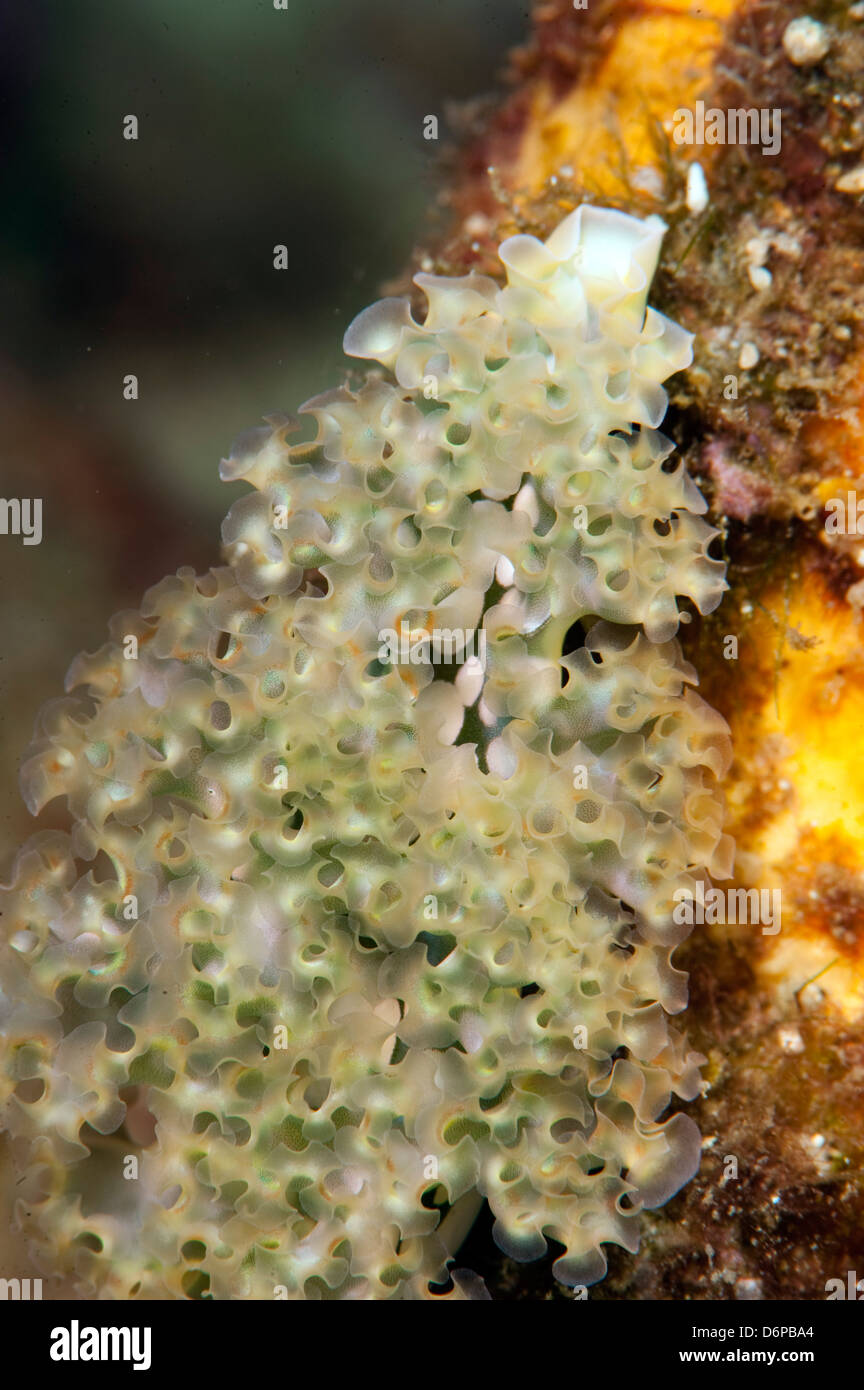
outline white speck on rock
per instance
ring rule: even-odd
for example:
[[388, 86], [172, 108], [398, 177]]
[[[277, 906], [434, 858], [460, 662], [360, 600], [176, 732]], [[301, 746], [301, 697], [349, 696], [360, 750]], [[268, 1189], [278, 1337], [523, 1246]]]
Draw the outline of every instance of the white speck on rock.
[[698, 214], [704, 211], [709, 202], [709, 194], [707, 184], [703, 170], [698, 162], [694, 162], [689, 165], [687, 177], [686, 192], [686, 200], [687, 206], [691, 213]]
[[467, 235], [474, 238], [486, 235], [490, 230], [490, 223], [488, 217], [481, 213], [475, 212], [470, 215], [466, 220], [464, 224], [464, 230]]
[[834, 185], [838, 191], [856, 194], [864, 193], [864, 164], [860, 164], [840, 177]]
[[783, 1025], [777, 1029], [778, 1043], [783, 1051], [790, 1054], [801, 1054], [804, 1050], [804, 1041], [798, 1028], [794, 1025]]
[[760, 359], [759, 351], [755, 344], [748, 341], [742, 346], [738, 364], [740, 369], [744, 370], [748, 370], [756, 366]]
[[782, 44], [789, 60], [797, 66], [811, 66], [821, 61], [829, 51], [830, 41], [825, 26], [806, 15], [788, 23], [782, 37]]
[[756, 291], [763, 291], [768, 289], [772, 282], [772, 276], [770, 271], [764, 267], [750, 265], [748, 272], [750, 281]]
[[748, 259], [753, 266], [760, 266], [764, 264], [770, 249], [770, 242], [765, 236], [757, 236], [749, 239], [746, 243], [744, 249]]
[[763, 1290], [761, 1280], [754, 1278], [738, 1278], [735, 1283], [734, 1290], [735, 1299], [748, 1301], [763, 1300]]

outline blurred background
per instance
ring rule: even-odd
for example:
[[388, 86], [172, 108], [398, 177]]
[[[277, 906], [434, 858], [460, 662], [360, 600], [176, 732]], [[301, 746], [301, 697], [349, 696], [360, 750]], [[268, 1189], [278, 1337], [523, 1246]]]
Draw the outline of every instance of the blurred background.
[[[442, 154], [458, 134], [459, 104], [493, 95], [508, 51], [527, 31], [527, 0], [278, 0], [167, 0], [2, 0], [0, 7], [0, 181], [0, 497], [43, 499], [43, 540], [37, 547], [0, 534], [0, 874], [5, 878], [14, 851], [35, 826], [20, 800], [16, 774], [41, 703], [61, 691], [72, 656], [103, 644], [112, 612], [139, 605], [143, 590], [183, 564], [202, 570], [219, 561], [219, 522], [244, 487], [219, 483], [218, 463], [237, 435], [273, 411], [288, 411], [344, 378], [341, 336], [351, 318], [409, 265], [415, 243], [423, 241], [442, 174]], [[423, 139], [424, 116], [438, 117], [438, 142]], [[137, 375], [139, 399], [124, 400], [123, 378]], [[273, 247], [287, 246], [288, 270], [274, 270]], [[125, 116], [138, 120], [138, 140], [123, 139]]]

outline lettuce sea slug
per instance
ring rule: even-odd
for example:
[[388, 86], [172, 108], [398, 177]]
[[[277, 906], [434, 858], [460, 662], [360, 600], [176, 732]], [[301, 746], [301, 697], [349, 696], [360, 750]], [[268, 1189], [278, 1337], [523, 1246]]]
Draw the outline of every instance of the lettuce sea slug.
[[[419, 323], [404, 299], [383, 299], [348, 327], [345, 351], [373, 364], [358, 391], [339, 388], [306, 403], [317, 437], [290, 444], [293, 422], [277, 419], [239, 440], [221, 475], [252, 485], [224, 521], [224, 564], [201, 577], [182, 569], [113, 621], [111, 642], [72, 664], [65, 697], [43, 709], [22, 782], [31, 811], [65, 797], [71, 829], [38, 833], [20, 853], [2, 903], [0, 1114], [20, 1170], [18, 1213], [40, 1272], [66, 1277], [81, 1297], [423, 1298], [439, 1296], [460, 1238], [485, 1197], [501, 1249], [522, 1261], [560, 1244], [554, 1276], [571, 1286], [604, 1276], [604, 1242], [637, 1249], [640, 1208], [660, 1205], [696, 1171], [700, 1142], [693, 1120], [666, 1108], [698, 1093], [700, 1058], [668, 1019], [686, 1006], [686, 978], [669, 959], [688, 928], [673, 924], [673, 894], [731, 870], [718, 785], [730, 759], [726, 724], [693, 692], [696, 676], [675, 641], [683, 597], [704, 615], [718, 605], [726, 584], [701, 496], [658, 429], [668, 402], [661, 382], [691, 361], [691, 336], [645, 304], [665, 224], [583, 205], [544, 242], [519, 234], [499, 247], [504, 278], [416, 276], [429, 308]], [[478, 1281], [462, 1277], [449, 1296], [476, 1297]]]

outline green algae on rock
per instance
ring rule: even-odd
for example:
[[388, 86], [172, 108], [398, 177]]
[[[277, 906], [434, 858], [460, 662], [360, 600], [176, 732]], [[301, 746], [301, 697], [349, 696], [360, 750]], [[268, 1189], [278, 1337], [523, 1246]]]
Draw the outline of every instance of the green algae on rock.
[[[446, 1278], [466, 1202], [488, 1199], [500, 1248], [522, 1261], [544, 1254], [547, 1235], [564, 1247], [553, 1271], [565, 1284], [593, 1283], [605, 1273], [604, 1241], [637, 1249], [640, 1208], [660, 1205], [696, 1171], [700, 1135], [684, 1113], [662, 1119], [672, 1096], [695, 1097], [701, 1059], [667, 1020], [686, 1006], [686, 978], [670, 961], [687, 928], [672, 924], [672, 892], [731, 869], [718, 786], [730, 759], [725, 723], [692, 691], [697, 677], [676, 643], [680, 598], [710, 613], [726, 586], [701, 496], [658, 429], [666, 410], [665, 378], [691, 361], [691, 336], [646, 305], [664, 224], [586, 205], [569, 216], [546, 242], [516, 235], [499, 248], [506, 278], [417, 276], [430, 307], [419, 324], [404, 300], [385, 300], [360, 314], [346, 334], [346, 351], [375, 363], [359, 390], [338, 389], [307, 402], [317, 438], [293, 445], [284, 419], [239, 440], [222, 474], [253, 485], [224, 522], [225, 565], [200, 578], [185, 570], [148, 593], [140, 613], [116, 617], [108, 645], [72, 664], [67, 697], [44, 710], [22, 781], [30, 809], [66, 797], [71, 833], [42, 832], [20, 852], [4, 903], [0, 964], [1, 1112], [26, 1184], [18, 1215], [44, 1273], [71, 1275], [83, 1297], [429, 1298]], [[484, 659], [381, 661], [383, 632], [485, 633]], [[156, 1118], [155, 1143], [144, 1142], [141, 1109]], [[477, 1297], [476, 1281], [463, 1278], [450, 1296]]]

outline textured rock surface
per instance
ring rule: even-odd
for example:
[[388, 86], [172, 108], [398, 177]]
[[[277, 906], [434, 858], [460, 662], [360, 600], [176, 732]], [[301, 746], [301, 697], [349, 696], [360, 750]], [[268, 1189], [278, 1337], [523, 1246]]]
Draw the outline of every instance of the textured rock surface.
[[[678, 955], [692, 972], [688, 1027], [709, 1059], [704, 1098], [692, 1110], [706, 1136], [702, 1171], [681, 1195], [649, 1219], [653, 1234], [639, 1257], [613, 1253], [611, 1274], [591, 1297], [826, 1298], [826, 1282], [864, 1265], [862, 904], [864, 844], [861, 561], [860, 537], [826, 531], [826, 503], [852, 489], [862, 498], [861, 207], [854, 185], [861, 162], [864, 24], [846, 4], [677, 4], [637, 10], [613, 0], [582, 13], [554, 0], [536, 7], [534, 36], [513, 61], [514, 95], [485, 125], [450, 178], [450, 221], [429, 258], [440, 269], [486, 268], [487, 242], [513, 230], [541, 231], [586, 196], [668, 221], [654, 302], [695, 334], [695, 362], [675, 379], [667, 422], [723, 533], [730, 591], [719, 611], [684, 634], [684, 646], [700, 673], [700, 690], [730, 723], [735, 754], [728, 781], [729, 829], [737, 842], [736, 883], [782, 889], [784, 926], [775, 938], [747, 928], [699, 928]], [[749, 108], [782, 112], [782, 142], [776, 156], [742, 144], [676, 145], [674, 114], [701, 101], [707, 109]], [[783, 50], [788, 23], [804, 15], [823, 25], [828, 46], [823, 61], [798, 67]], [[503, 1296], [545, 1296], [530, 1272], [496, 1271]], [[687, 205], [688, 174], [696, 161], [704, 171], [710, 202], [696, 214]], [[738, 661], [723, 659], [724, 639], [738, 637]]]

